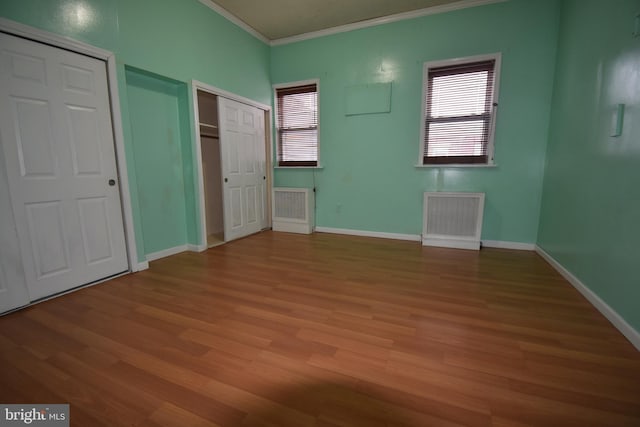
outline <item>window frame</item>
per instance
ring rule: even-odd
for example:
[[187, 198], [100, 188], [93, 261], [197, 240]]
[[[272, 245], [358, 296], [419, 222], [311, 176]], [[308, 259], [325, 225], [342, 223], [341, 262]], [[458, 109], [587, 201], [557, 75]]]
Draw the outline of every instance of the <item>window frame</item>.
[[[274, 168], [291, 169], [322, 169], [320, 155], [320, 143], [321, 139], [320, 130], [320, 124], [321, 120], [320, 115], [320, 80], [316, 78], [311, 79], [274, 84], [272, 86], [273, 93], [274, 133], [275, 151]], [[312, 166], [304, 165], [300, 166], [292, 165], [279, 165], [280, 150], [278, 113], [279, 115], [277, 93], [278, 89], [285, 89], [316, 84], [317, 102], [317, 109], [316, 113], [317, 117], [316, 165]]]
[[[499, 99], [500, 85], [501, 64], [502, 54], [499, 52], [495, 53], [442, 60], [428, 61], [423, 63], [421, 102], [420, 132], [419, 155], [417, 167], [431, 168], [454, 167], [492, 167], [496, 166], [494, 159], [495, 147], [495, 133], [498, 109], [497, 104]], [[427, 95], [429, 88], [429, 69], [436, 68], [468, 64], [485, 61], [494, 60], [495, 64], [493, 80], [493, 101], [494, 105], [492, 113], [487, 144], [487, 162], [477, 163], [425, 163], [424, 160], [426, 128], [427, 100]]]

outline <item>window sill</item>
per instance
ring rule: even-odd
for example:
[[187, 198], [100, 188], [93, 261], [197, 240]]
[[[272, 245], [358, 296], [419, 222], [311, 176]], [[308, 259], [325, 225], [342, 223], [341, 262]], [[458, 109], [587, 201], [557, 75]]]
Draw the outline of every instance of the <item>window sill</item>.
[[274, 166], [274, 169], [290, 170], [307, 169], [324, 169], [324, 167], [320, 165], [316, 166]]
[[441, 168], [496, 168], [499, 166], [494, 163], [492, 164], [441, 164], [425, 165], [421, 164], [415, 165], [415, 168], [421, 169], [422, 168], [428, 169]]

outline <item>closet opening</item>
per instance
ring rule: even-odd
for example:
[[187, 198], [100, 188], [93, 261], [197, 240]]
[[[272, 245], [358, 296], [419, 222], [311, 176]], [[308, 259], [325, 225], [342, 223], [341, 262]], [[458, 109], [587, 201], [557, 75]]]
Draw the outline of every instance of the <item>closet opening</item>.
[[208, 248], [219, 245], [225, 242], [224, 229], [224, 210], [222, 171], [222, 166], [218, 112], [218, 99], [217, 95], [197, 89], [197, 99], [199, 116], [200, 143], [202, 163], [203, 187], [205, 206], [206, 244]]

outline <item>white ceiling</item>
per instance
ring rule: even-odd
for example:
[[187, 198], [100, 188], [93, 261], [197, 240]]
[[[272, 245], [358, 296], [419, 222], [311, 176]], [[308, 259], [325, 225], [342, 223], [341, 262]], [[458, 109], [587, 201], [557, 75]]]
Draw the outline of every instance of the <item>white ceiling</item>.
[[473, 6], [480, 2], [464, 0], [314, 0], [206, 0], [224, 9], [269, 40], [275, 40], [358, 22], [413, 11], [447, 5]]

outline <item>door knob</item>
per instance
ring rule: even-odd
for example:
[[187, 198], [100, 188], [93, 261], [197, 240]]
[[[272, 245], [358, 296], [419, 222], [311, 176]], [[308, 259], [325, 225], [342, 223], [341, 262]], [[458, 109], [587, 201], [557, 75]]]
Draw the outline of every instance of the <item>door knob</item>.
[[115, 186], [116, 182], [114, 179], [109, 179], [108, 183], [110, 187], [111, 186]]

